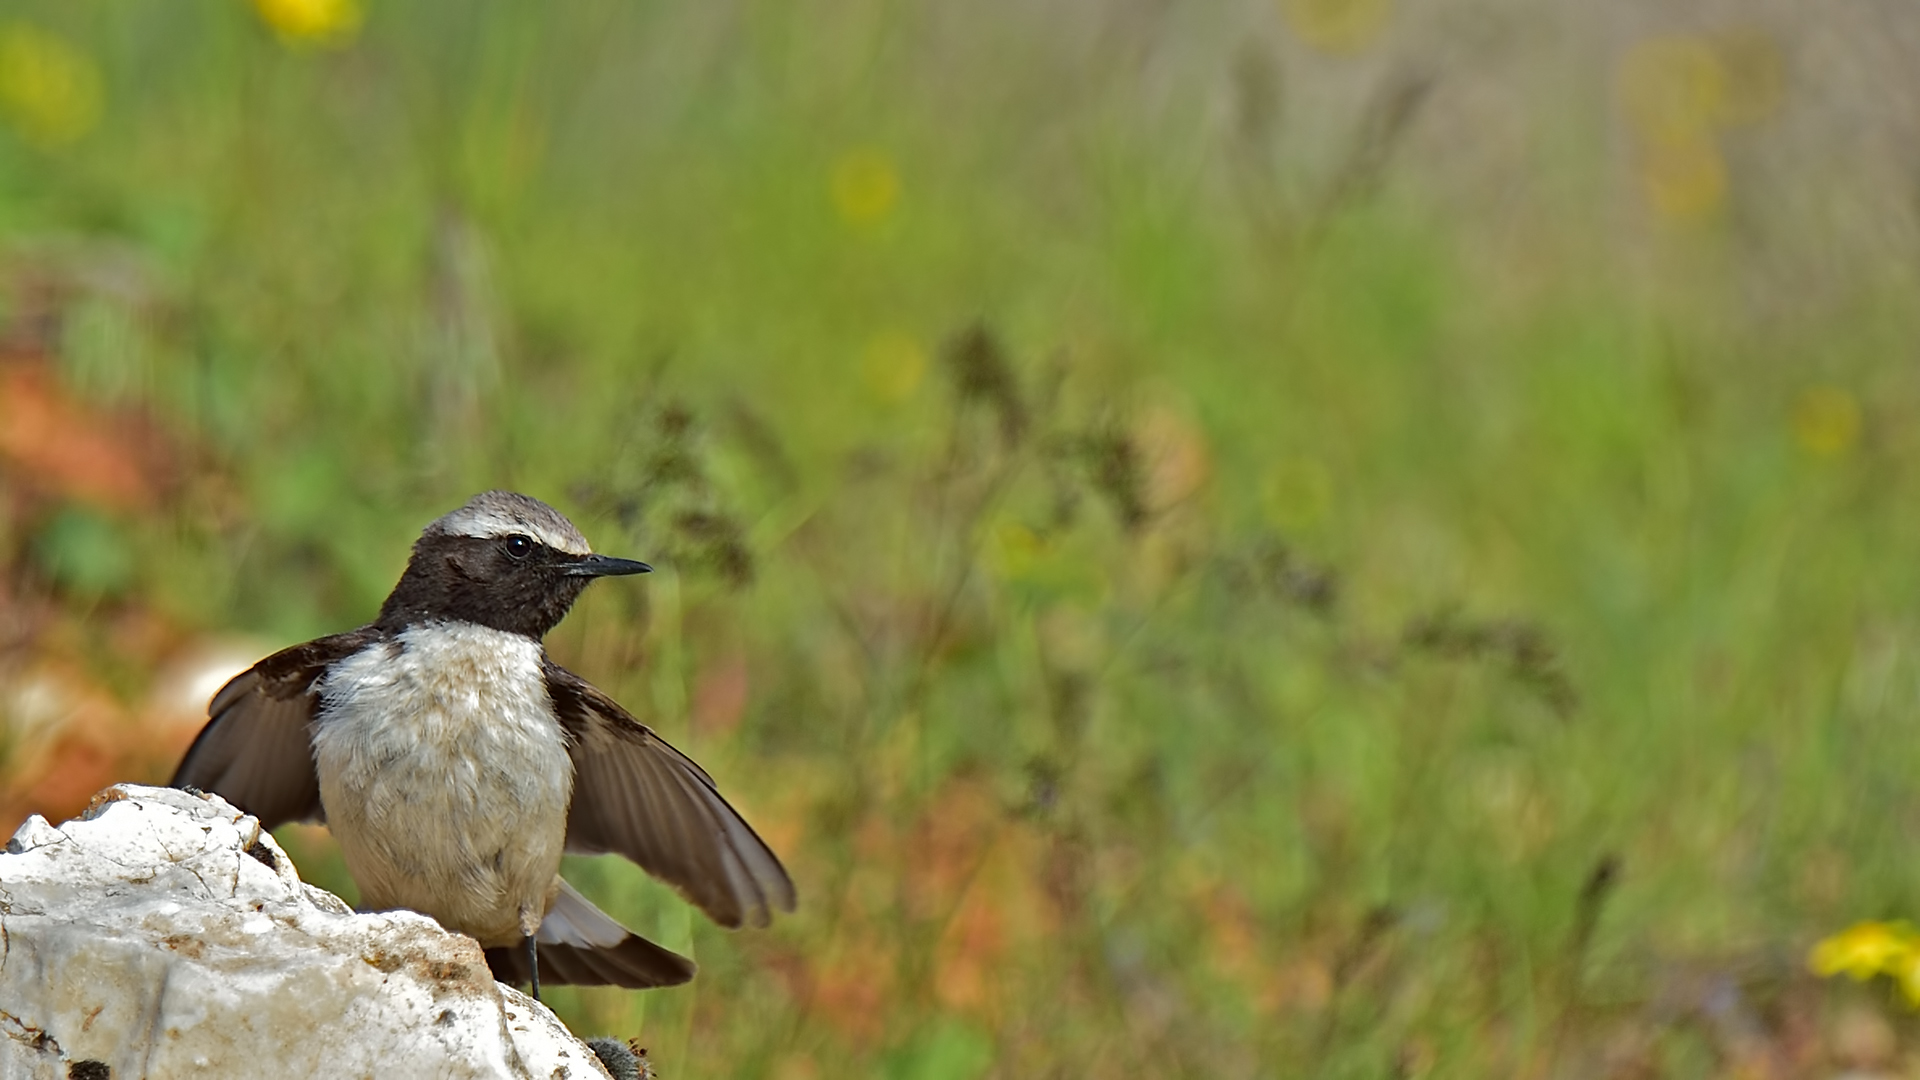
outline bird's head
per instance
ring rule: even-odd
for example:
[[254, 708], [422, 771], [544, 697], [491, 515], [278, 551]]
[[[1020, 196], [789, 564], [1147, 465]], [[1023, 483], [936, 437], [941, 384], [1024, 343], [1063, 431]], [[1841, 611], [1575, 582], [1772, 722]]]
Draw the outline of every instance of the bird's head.
[[594, 578], [649, 572], [648, 564], [593, 553], [582, 534], [568, 519], [542, 501], [517, 493], [489, 490], [428, 525], [414, 545], [406, 570], [381, 609], [378, 624], [391, 628], [433, 619], [461, 620], [540, 639], [562, 619], [584, 589]]

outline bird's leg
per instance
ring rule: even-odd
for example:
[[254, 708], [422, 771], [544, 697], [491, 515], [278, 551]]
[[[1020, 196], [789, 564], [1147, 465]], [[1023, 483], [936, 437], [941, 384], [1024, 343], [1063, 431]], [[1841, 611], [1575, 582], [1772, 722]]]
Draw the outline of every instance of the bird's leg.
[[532, 935], [528, 935], [523, 938], [527, 961], [529, 966], [531, 997], [537, 1002], [541, 1001], [537, 954], [537, 944], [535, 939]]

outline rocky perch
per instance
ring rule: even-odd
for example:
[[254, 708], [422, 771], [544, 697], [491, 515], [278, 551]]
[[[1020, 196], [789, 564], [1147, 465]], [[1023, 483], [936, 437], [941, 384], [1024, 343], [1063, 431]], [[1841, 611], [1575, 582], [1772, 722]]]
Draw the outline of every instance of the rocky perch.
[[595, 1055], [540, 1004], [493, 980], [477, 943], [411, 911], [356, 915], [337, 897], [300, 881], [290, 860], [258, 822], [216, 796], [118, 784], [98, 794], [82, 816], [56, 827], [35, 815], [18, 828], [0, 860], [0, 1079], [93, 1080], [144, 1077], [448, 1077], [583, 1078], [608, 1076]]

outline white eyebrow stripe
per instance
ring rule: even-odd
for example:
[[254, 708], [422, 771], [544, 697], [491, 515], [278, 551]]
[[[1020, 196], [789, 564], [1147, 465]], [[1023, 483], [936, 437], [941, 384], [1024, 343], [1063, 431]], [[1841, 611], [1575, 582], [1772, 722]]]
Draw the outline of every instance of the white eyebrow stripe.
[[489, 508], [467, 506], [450, 514], [444, 519], [446, 531], [450, 534], [479, 538], [499, 538], [521, 533], [552, 549], [572, 555], [586, 555], [591, 553], [589, 546], [577, 536], [565, 535], [536, 522], [530, 521]]

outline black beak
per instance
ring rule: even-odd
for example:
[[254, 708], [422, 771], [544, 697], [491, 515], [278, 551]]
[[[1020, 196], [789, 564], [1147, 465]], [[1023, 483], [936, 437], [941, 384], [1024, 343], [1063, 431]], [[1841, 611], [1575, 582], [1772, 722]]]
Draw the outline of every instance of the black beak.
[[644, 562], [596, 554], [581, 557], [565, 570], [568, 575], [592, 578], [607, 576], [623, 576], [651, 572], [652, 567]]

